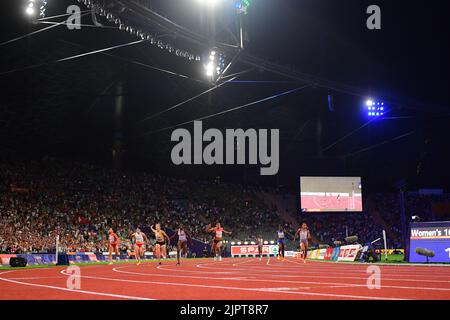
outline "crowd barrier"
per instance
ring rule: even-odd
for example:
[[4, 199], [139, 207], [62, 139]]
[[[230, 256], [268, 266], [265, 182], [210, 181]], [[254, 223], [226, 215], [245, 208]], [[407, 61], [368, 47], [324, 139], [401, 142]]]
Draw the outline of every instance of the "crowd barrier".
[[[231, 246], [231, 256], [234, 257], [253, 257], [259, 255], [258, 246], [259, 245], [233, 245], [235, 246]], [[278, 245], [263, 245], [262, 255], [266, 256], [276, 256], [278, 253]]]
[[[22, 257], [26, 259], [28, 263], [28, 266], [37, 265], [41, 265], [56, 264], [56, 254], [0, 254], [0, 265], [5, 266], [9, 266], [10, 259], [14, 257]], [[72, 253], [67, 253], [69, 263], [82, 263], [97, 262], [108, 261], [109, 255], [110, 254], [106, 252], [102, 253], [82, 252], [74, 253], [70, 252]], [[134, 259], [134, 254], [130, 254], [122, 253], [119, 258], [121, 260], [125, 260]], [[153, 252], [146, 252], [144, 255], [144, 259], [154, 259]], [[176, 251], [172, 251], [168, 253], [170, 258], [176, 258], [177, 253]], [[116, 257], [113, 253], [113, 259], [116, 259]]]
[[358, 255], [362, 248], [362, 246], [358, 244], [359, 245], [349, 245], [332, 248], [328, 248], [320, 249], [309, 250], [307, 255], [308, 259], [318, 260], [339, 261], [354, 261], [357, 259]]

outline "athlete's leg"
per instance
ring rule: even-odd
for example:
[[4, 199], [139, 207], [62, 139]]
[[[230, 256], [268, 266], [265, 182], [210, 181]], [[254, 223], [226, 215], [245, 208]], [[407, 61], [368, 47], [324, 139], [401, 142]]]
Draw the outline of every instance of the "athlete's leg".
[[177, 264], [180, 264], [180, 256], [182, 248], [181, 241], [178, 241], [177, 246]]
[[166, 250], [166, 245], [164, 244], [165, 245], [161, 245], [161, 256], [165, 259], [167, 257]]
[[136, 243], [135, 248], [135, 250], [134, 250], [136, 261], [137, 259], [137, 261], [138, 266], [141, 262], [139, 261], [141, 260], [140, 257], [140, 248]]
[[213, 250], [214, 260], [218, 259], [217, 258], [217, 244], [214, 240], [213, 246]]
[[161, 256], [161, 248], [159, 244], [157, 244], [156, 243], [155, 248], [156, 260], [157, 258], [160, 262]]
[[304, 244], [302, 241], [300, 244], [300, 257], [303, 259], [305, 259], [304, 250]]
[[216, 249], [217, 247], [218, 258], [220, 262], [222, 260], [221, 253], [221, 242], [220, 240], [217, 244]]
[[280, 260], [282, 251], [282, 243], [280, 242], [278, 242], [278, 250], [277, 259]]
[[115, 248], [116, 260], [120, 260], [120, 257], [118, 245], [117, 244]]
[[304, 245], [304, 258], [303, 258], [305, 263], [306, 263], [308, 248], [308, 243], [307, 241]]
[[186, 241], [182, 243], [183, 254], [184, 258], [187, 258], [188, 249], [187, 246], [187, 241]]

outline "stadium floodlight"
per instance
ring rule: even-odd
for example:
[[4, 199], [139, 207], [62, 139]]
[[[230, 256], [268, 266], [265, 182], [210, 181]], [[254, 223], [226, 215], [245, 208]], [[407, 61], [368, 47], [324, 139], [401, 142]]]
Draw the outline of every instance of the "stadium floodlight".
[[274, 245], [272, 244], [276, 243], [272, 240], [271, 239], [270, 244]]
[[255, 245], [256, 243], [253, 241], [250, 242], [251, 245]]
[[35, 0], [28, 0], [27, 6], [25, 10], [25, 13], [30, 16], [33, 16], [36, 12], [35, 6], [36, 8]]
[[366, 104], [368, 112], [369, 113], [367, 113], [369, 117], [374, 117], [378, 118], [384, 116], [385, 111], [386, 113], [385, 103], [381, 101], [377, 101], [372, 99], [368, 99], [365, 104]]
[[239, 245], [243, 244], [239, 241], [236, 243]]
[[234, 240], [232, 243], [231, 241], [231, 245], [235, 245], [235, 244]]
[[264, 243], [266, 246], [269, 242], [268, 241], [264, 241]]
[[207, 61], [208, 61], [206, 65], [204, 65], [205, 69], [206, 76], [212, 81], [215, 81], [222, 73], [225, 67], [225, 59], [223, 54], [219, 52], [216, 48], [214, 48], [210, 50]]
[[207, 5], [209, 6], [213, 6], [217, 5], [218, 2], [219, 4], [219, 0], [198, 0], [196, 1], [200, 3], [201, 4]]
[[246, 242], [245, 240], [244, 245], [248, 245], [249, 244], [247, 240]]

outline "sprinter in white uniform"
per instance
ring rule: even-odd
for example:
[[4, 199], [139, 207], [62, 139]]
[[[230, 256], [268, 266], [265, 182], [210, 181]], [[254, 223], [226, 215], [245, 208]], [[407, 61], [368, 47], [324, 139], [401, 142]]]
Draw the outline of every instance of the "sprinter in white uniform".
[[131, 237], [134, 238], [135, 244], [135, 257], [137, 260], [137, 265], [141, 265], [141, 258], [144, 254], [145, 250], [145, 242], [149, 240], [147, 239], [146, 235], [142, 232], [141, 232], [140, 228], [137, 228], [135, 233], [133, 233]]
[[184, 258], [187, 258], [187, 250], [188, 252], [187, 244], [188, 238], [191, 245], [192, 245], [192, 239], [189, 233], [185, 230], [183, 225], [181, 223], [178, 230], [171, 238], [171, 239], [177, 236], [178, 236], [177, 251], [177, 265], [180, 265], [180, 256], [182, 251], [183, 253]]
[[303, 223], [302, 225], [297, 231], [294, 238], [294, 241], [298, 235], [300, 239], [300, 256], [303, 260], [305, 264], [306, 262], [308, 246], [308, 242], [311, 238], [309, 229], [308, 228], [306, 223]]

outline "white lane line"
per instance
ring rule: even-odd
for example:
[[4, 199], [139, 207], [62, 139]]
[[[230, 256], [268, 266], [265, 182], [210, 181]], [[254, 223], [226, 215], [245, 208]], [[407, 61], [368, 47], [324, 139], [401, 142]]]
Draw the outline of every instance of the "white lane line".
[[[284, 273], [288, 273], [290, 274], [276, 275], [274, 274], [273, 265], [268, 267], [250, 268], [248, 267], [253, 267], [247, 264], [245, 269], [243, 268], [232, 268], [233, 272], [222, 272], [202, 271], [175, 269], [165, 268], [159, 268], [168, 271], [196, 273], [205, 274], [205, 272], [215, 274], [235, 274], [238, 278], [239, 275], [244, 276], [250, 272], [254, 275], [260, 275], [276, 277], [305, 278], [332, 279], [367, 280], [367, 276], [365, 272], [361, 272], [361, 277], [331, 276], [323, 275], [327, 272], [323, 271], [316, 272], [306, 271], [300, 268], [290, 271], [286, 271], [282, 268], [277, 269]], [[396, 278], [387, 278], [385, 273], [383, 273], [382, 281], [401, 282], [435, 283], [450, 283], [450, 280], [439, 280], [425, 279], [420, 275], [415, 275], [409, 274], [408, 277], [416, 277], [416, 279], [402, 277]], [[227, 264], [207, 263], [195, 265], [198, 267], [204, 269], [226, 270], [232, 265], [228, 265], [229, 267], [223, 267]], [[332, 274], [355, 274], [355, 272], [336, 272], [330, 270]], [[285, 260], [304, 267], [304, 263], [293, 262]], [[435, 276], [427, 275], [427, 277], [435, 277], [442, 278], [442, 276], [436, 275]], [[210, 268], [209, 265], [217, 266], [215, 268]], [[275, 266], [286, 266], [282, 264], [278, 264]], [[301, 271], [301, 275], [297, 274]], [[414, 287], [406, 287], [410, 289]], [[221, 269], [217, 267], [222, 266]]]
[[[107, 278], [82, 275], [79, 277], [84, 278], [109, 281], [126, 282], [132, 283], [151, 284], [166, 286], [178, 286], [203, 288], [207, 288], [227, 290], [247, 291], [258, 292], [266, 292], [267, 288], [262, 289], [260, 288], [247, 288], [226, 286], [210, 285], [191, 284], [183, 283], [163, 282], [153, 281], [143, 281], [126, 279]], [[382, 297], [353, 295], [341, 294], [321, 293], [303, 292], [281, 291], [274, 291], [274, 293], [282, 293], [300, 295], [312, 296], [333, 297], [338, 298], [374, 300], [407, 300], [409, 299], [398, 298]], [[62, 273], [65, 274], [63, 269]]]
[[233, 264], [233, 266], [236, 266], [245, 264], [251, 262], [255, 262], [252, 260], [248, 260], [243, 262]]
[[[257, 279], [245, 277], [241, 277], [237, 278], [227, 278], [226, 280], [252, 282], [263, 282], [280, 283], [303, 284], [310, 285], [333, 286], [363, 287], [368, 288], [366, 283], [367, 277], [362, 279], [365, 284], [354, 284], [330, 282], [306, 281], [281, 280], [261, 279]], [[119, 268], [123, 269], [125, 267], [120, 267], [116, 268], [113, 268], [113, 271], [132, 275], [141, 275], [155, 277], [155, 276], [164, 277], [173, 277], [191, 279], [219, 280], [225, 280], [216, 278], [196, 276], [185, 276], [181, 275], [177, 276], [164, 274], [146, 273], [137, 273], [132, 271], [128, 271], [118, 270]], [[384, 285], [383, 283], [382, 288], [398, 289], [417, 290], [440, 291], [450, 291], [450, 288], [440, 288], [420, 287], [398, 286]]]
[[[30, 283], [13, 280], [6, 278], [0, 277], [0, 281], [4, 281], [16, 284], [24, 285], [29, 286], [38, 287], [57, 290], [69, 292], [74, 293], [79, 293], [91, 295], [104, 296], [127, 299], [140, 300], [153, 300], [151, 299], [131, 296], [106, 293], [97, 292], [84, 290], [75, 290], [62, 287], [46, 285]], [[4, 273], [0, 274], [1, 275]]]
[[[271, 266], [276, 268], [286, 274], [298, 274], [299, 270], [304, 274], [324, 274], [328, 272], [335, 274], [341, 274], [345, 275], [350, 274], [356, 274], [360, 273], [362, 275], [366, 275], [366, 269], [343, 272], [332, 269], [313, 271], [307, 271], [304, 269], [292, 267], [283, 267], [279, 264]], [[428, 273], [424, 274], [417, 273], [413, 274], [409, 273], [393, 272], [387, 272], [382, 269], [383, 275], [393, 275], [397, 276], [400, 275], [403, 277], [414, 277], [421, 278], [426, 277], [443, 279], [441, 278], [450, 278], [450, 274], [447, 275], [437, 274], [434, 271], [432, 275]], [[266, 273], [273, 274], [275, 270], [271, 269], [270, 271], [267, 267], [262, 267], [259, 265], [254, 265], [256, 266], [246, 264], [246, 269], [239, 269], [235, 268], [234, 271], [241, 271], [257, 273], [262, 274]], [[210, 267], [206, 264], [197, 265], [197, 267], [204, 269], [223, 270], [229, 269], [222, 264], [221, 267], [216, 265], [215, 268]], [[297, 264], [303, 266], [306, 264], [293, 262], [286, 260], [292, 263]], [[203, 271], [191, 271], [189, 272], [203, 273]]]
[[[275, 275], [273, 270], [267, 269], [267, 267], [264, 267], [263, 271], [253, 269], [243, 269], [233, 268], [234, 272], [221, 272], [199, 271], [190, 270], [174, 269], [164, 268], [165, 271], [174, 271], [194, 273], [199, 273], [204, 274], [205, 272], [209, 273], [224, 274], [236, 274], [237, 278], [240, 275], [245, 277], [250, 271], [253, 275], [260, 275], [276, 277], [306, 278], [331, 279], [341, 279], [362, 280], [367, 281], [367, 276], [365, 272], [364, 272], [361, 277], [330, 276], [323, 275], [325, 272], [310, 272], [299, 269], [295, 272], [290, 272], [290, 274], [296, 274], [294, 275]], [[450, 283], [450, 281], [444, 280], [438, 280], [424, 279], [418, 275], [408, 275], [411, 276], [415, 276], [420, 279], [400, 278], [386, 278], [386, 275], [384, 275], [381, 281], [404, 282], [435, 283]], [[211, 264], [210, 262], [205, 264], [201, 264], [196, 266], [198, 267], [206, 269], [206, 266]], [[405, 288], [409, 288], [417, 290], [422, 288], [412, 287], [402, 287]], [[435, 288], [426, 288], [426, 290], [432, 290]], [[297, 263], [303, 267], [304, 263]], [[340, 274], [337, 272], [331, 272], [334, 274]], [[243, 271], [240, 273], [236, 273], [236, 271]], [[297, 274], [301, 272], [302, 275]], [[226, 269], [225, 267], [220, 269]], [[284, 270], [283, 273], [287, 273]], [[298, 283], [304, 283], [303, 281]], [[291, 262], [296, 264], [296, 262]], [[391, 286], [392, 288], [395, 286]]]

